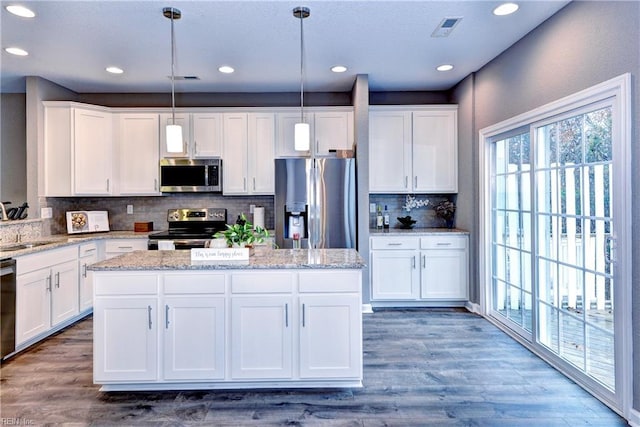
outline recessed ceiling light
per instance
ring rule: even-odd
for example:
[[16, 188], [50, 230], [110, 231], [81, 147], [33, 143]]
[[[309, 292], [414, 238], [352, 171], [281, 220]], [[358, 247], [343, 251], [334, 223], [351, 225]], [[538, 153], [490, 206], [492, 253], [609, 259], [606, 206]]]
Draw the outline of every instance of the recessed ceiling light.
[[113, 74], [121, 74], [124, 72], [121, 68], [113, 66], [110, 66], [106, 68], [106, 71]]
[[511, 14], [515, 12], [519, 9], [519, 5], [515, 3], [507, 2], [509, 3], [504, 3], [500, 5], [493, 10], [493, 14], [497, 16], [502, 16]]
[[347, 67], [342, 65], [336, 65], [331, 68], [331, 71], [335, 73], [342, 73], [347, 71]]
[[443, 64], [436, 67], [437, 72], [438, 71], [449, 71], [453, 69], [454, 67], [453, 65], [449, 64]]
[[11, 54], [18, 56], [27, 56], [28, 54], [28, 52], [20, 48], [14, 47], [8, 47], [10, 48], [6, 48], [5, 51]]
[[15, 15], [26, 18], [31, 18], [35, 17], [35, 13], [29, 9], [23, 6], [17, 5], [10, 5], [6, 7], [6, 10]]
[[224, 65], [226, 66], [220, 66], [218, 69], [219, 72], [227, 74], [233, 73], [235, 71], [233, 67]]

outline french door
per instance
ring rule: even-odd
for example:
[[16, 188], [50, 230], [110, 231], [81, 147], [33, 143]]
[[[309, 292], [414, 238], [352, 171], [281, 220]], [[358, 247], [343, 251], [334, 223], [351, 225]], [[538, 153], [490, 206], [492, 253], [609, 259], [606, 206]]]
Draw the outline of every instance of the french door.
[[623, 237], [619, 243], [620, 230], [629, 230], [625, 204], [628, 188], [624, 142], [622, 136], [619, 104], [613, 96], [592, 100], [543, 116], [486, 138], [487, 156], [486, 185], [489, 216], [484, 232], [489, 284], [485, 302], [487, 314], [517, 336], [539, 354], [614, 407], [622, 409], [622, 390], [628, 370], [624, 365], [625, 329], [629, 328], [630, 309], [626, 308], [619, 314], [620, 290], [628, 296], [631, 284], [625, 271], [629, 266], [617, 259], [621, 251], [627, 251], [628, 241]]

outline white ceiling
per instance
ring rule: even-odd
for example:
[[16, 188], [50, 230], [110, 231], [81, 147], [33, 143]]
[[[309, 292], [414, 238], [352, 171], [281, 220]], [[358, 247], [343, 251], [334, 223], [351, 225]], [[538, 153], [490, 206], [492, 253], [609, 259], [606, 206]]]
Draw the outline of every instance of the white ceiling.
[[[176, 75], [198, 76], [201, 80], [176, 82], [176, 92], [295, 92], [300, 90], [300, 21], [292, 16], [292, 8], [301, 5], [311, 8], [311, 16], [304, 20], [305, 52], [305, 91], [350, 91], [356, 74], [368, 74], [371, 91], [408, 91], [448, 89], [498, 55], [564, 6], [569, 1], [519, 1], [520, 9], [512, 16], [496, 17], [491, 12], [500, 1], [302, 1], [155, 1], [2, 1], [1, 30], [1, 92], [25, 92], [25, 76], [40, 76], [80, 93], [170, 92], [170, 21], [161, 14], [164, 6], [172, 6], [181, 10], [183, 18], [175, 22], [176, 44]], [[463, 17], [448, 38], [434, 38], [430, 35], [445, 17]], [[27, 5], [37, 14], [33, 19], [20, 18], [8, 13], [4, 7], [16, 3]], [[18, 46], [30, 52], [27, 57], [16, 57], [3, 51], [8, 46]], [[115, 76], [104, 71], [110, 64], [123, 68], [124, 74]], [[449, 62], [456, 67], [451, 72], [437, 72], [435, 66]], [[344, 64], [350, 69], [344, 74], [331, 73], [330, 66]], [[217, 72], [219, 65], [232, 65], [237, 71], [229, 75]]]

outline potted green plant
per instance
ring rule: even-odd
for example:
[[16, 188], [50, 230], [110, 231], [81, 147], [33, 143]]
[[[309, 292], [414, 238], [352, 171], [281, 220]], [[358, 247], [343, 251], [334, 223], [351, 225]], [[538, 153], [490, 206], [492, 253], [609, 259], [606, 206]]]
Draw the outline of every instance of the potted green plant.
[[213, 237], [225, 239], [228, 247], [253, 247], [254, 243], [262, 243], [269, 235], [268, 230], [265, 229], [259, 226], [254, 227], [247, 219], [245, 214], [241, 213], [238, 217], [236, 223], [232, 225], [226, 224], [227, 229], [217, 233]]
[[445, 224], [447, 228], [453, 228], [454, 224], [454, 218], [456, 207], [454, 203], [448, 200], [446, 200], [437, 204], [434, 208], [436, 216], [445, 220]]

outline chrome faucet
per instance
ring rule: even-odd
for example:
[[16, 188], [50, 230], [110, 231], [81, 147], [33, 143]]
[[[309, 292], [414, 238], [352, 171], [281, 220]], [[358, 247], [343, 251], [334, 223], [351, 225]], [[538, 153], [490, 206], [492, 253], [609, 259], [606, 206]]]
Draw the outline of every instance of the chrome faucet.
[[9, 204], [12, 202], [3, 202], [5, 203], [0, 202], [1, 218], [2, 221], [8, 221], [9, 219], [6, 212], [5, 205], [5, 204]]

